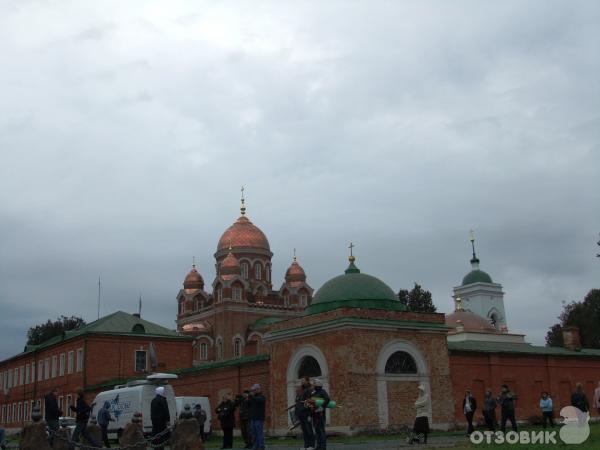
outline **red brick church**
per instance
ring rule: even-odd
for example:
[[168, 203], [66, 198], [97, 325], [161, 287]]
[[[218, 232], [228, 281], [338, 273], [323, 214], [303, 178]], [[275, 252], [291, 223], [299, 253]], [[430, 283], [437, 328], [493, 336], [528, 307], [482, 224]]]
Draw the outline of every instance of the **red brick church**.
[[[173, 383], [177, 395], [209, 396], [215, 406], [226, 392], [235, 394], [259, 381], [267, 397], [267, 430], [275, 435], [287, 434], [290, 423], [285, 410], [293, 402], [294, 392], [301, 375], [318, 376], [340, 407], [329, 412], [328, 429], [348, 434], [412, 424], [414, 416], [413, 406], [419, 382], [426, 385], [431, 399], [430, 422], [434, 428], [447, 428], [465, 419], [459, 406], [466, 388], [470, 388], [479, 399], [487, 386], [497, 392], [501, 384], [508, 384], [519, 396], [516, 416], [523, 421], [537, 414], [540, 391], [549, 390], [557, 407], [567, 403], [576, 382], [582, 382], [590, 398], [600, 372], [600, 350], [581, 349], [577, 344], [577, 330], [570, 330], [569, 348], [536, 347], [526, 343], [524, 335], [509, 332], [501, 285], [493, 282], [491, 276], [480, 269], [473, 244], [472, 269], [454, 290], [455, 312], [451, 314], [409, 312], [386, 282], [363, 272], [351, 252], [347, 267], [313, 293], [305, 272], [294, 257], [279, 288], [274, 287], [271, 275], [273, 254], [266, 235], [248, 219], [243, 199], [240, 217], [220, 236], [215, 254], [215, 276], [209, 289], [193, 265], [176, 297], [176, 333], [127, 313], [116, 313], [52, 341], [0, 362], [0, 423], [7, 427], [21, 427], [34, 403], [53, 386], [58, 386], [68, 403], [77, 386], [83, 386], [91, 399], [97, 392], [145, 374], [149, 370], [148, 355], [151, 350], [156, 356], [159, 370], [177, 373], [180, 378]], [[115, 349], [110, 364], [102, 364], [110, 346]]]

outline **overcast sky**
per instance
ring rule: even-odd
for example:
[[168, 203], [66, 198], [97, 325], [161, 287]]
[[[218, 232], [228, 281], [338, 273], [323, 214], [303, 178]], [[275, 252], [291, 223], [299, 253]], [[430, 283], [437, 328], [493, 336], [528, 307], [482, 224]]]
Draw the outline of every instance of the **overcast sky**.
[[579, 300], [600, 282], [600, 259], [595, 257], [600, 223], [600, 3], [591, 1], [411, 1], [230, 2], [14, 1], [1, 0], [0, 15], [0, 359], [22, 350], [28, 327], [63, 314], [96, 319], [97, 279], [102, 276], [102, 315], [118, 310], [135, 312], [141, 291], [144, 317], [174, 329], [176, 295], [195, 255], [207, 285], [214, 279], [213, 255], [220, 235], [239, 215], [239, 186], [246, 185], [248, 217], [267, 234], [274, 254], [273, 277], [278, 288], [295, 249], [315, 289], [346, 268], [348, 241], [354, 241], [358, 268], [387, 282], [393, 289], [410, 288], [415, 281], [432, 291], [435, 304], [443, 312], [453, 311], [452, 290], [470, 268], [469, 229], [475, 229], [481, 267], [504, 287], [509, 330], [526, 333], [528, 341], [540, 344], [561, 310], [561, 301]]

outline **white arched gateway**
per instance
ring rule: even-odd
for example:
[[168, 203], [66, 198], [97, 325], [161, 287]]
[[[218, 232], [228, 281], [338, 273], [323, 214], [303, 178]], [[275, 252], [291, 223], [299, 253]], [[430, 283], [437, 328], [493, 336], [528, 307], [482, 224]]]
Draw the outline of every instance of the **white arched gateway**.
[[[426, 361], [419, 349], [411, 342], [403, 340], [395, 340], [387, 343], [382, 349], [377, 360], [376, 374], [377, 378], [378, 415], [380, 428], [385, 429], [390, 425], [389, 415], [388, 392], [388, 383], [393, 382], [421, 382], [426, 386], [427, 392], [431, 395], [429, 371]], [[430, 403], [429, 418], [431, 424], [431, 400]], [[405, 405], [412, 409], [414, 405]]]
[[[325, 357], [321, 350], [317, 347], [313, 345], [305, 345], [298, 348], [293, 354], [288, 364], [286, 376], [287, 382], [287, 391], [288, 407], [294, 403], [295, 399], [296, 390], [300, 383], [300, 378], [304, 376], [308, 376], [312, 378], [318, 378], [322, 380], [324, 389], [329, 392], [329, 371]], [[288, 415], [288, 422], [291, 426], [291, 421]]]

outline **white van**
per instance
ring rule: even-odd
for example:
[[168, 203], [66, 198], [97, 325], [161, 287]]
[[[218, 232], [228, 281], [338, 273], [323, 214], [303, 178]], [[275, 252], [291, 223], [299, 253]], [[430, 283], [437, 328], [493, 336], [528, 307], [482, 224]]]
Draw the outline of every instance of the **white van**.
[[141, 412], [144, 435], [150, 435], [152, 431], [151, 414], [151, 402], [156, 395], [155, 390], [160, 384], [164, 387], [172, 425], [177, 417], [177, 412], [173, 387], [167, 383], [169, 379], [177, 378], [177, 375], [169, 374], [153, 374], [144, 379], [131, 381], [125, 385], [117, 386], [113, 390], [101, 392], [95, 398], [91, 413], [92, 417], [97, 418], [98, 412], [107, 400], [110, 405], [111, 416], [116, 420], [110, 422], [108, 428], [109, 438], [117, 438], [120, 433], [132, 419], [135, 412]]
[[212, 431], [212, 411], [210, 405], [210, 401], [208, 397], [192, 396], [184, 396], [180, 397], [175, 397], [176, 402], [177, 416], [182, 412], [186, 404], [189, 404], [191, 409], [192, 413], [194, 412], [194, 406], [199, 403], [201, 407], [204, 412], [205, 412], [207, 417], [206, 421], [204, 425], [204, 433], [206, 437], [209, 437]]

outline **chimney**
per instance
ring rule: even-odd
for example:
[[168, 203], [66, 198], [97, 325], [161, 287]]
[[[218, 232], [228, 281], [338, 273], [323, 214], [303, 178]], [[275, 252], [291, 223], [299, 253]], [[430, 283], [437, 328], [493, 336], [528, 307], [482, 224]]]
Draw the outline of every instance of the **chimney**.
[[580, 331], [579, 327], [571, 326], [567, 326], [562, 329], [564, 347], [570, 350], [577, 351], [581, 350]]

